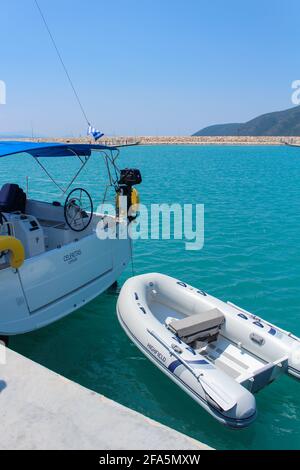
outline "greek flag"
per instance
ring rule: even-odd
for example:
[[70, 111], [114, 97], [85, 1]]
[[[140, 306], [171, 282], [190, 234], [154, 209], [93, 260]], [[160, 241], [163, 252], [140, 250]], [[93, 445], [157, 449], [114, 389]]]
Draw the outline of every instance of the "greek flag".
[[100, 138], [104, 136], [104, 133], [102, 133], [94, 127], [90, 125], [89, 124], [88, 132], [88, 136], [92, 136], [95, 140], [96, 141], [100, 139]]

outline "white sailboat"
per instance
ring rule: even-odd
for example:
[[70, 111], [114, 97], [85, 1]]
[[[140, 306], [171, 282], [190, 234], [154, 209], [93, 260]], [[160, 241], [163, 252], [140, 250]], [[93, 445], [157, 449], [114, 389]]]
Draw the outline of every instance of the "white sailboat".
[[[81, 171], [88, 163], [92, 156], [105, 158], [108, 171], [109, 183], [119, 193], [130, 195], [134, 192], [133, 185], [142, 182], [139, 171], [124, 170], [120, 173], [117, 169], [115, 161], [119, 151], [117, 147], [107, 147], [102, 145], [60, 144], [21, 142], [0, 142], [0, 157], [20, 154], [20, 161], [30, 154], [40, 165], [42, 156], [48, 159], [64, 157], [79, 159], [81, 168], [65, 190], [66, 197], [64, 205], [54, 201], [52, 203], [30, 199], [18, 185], [10, 183], [5, 184], [0, 191], [0, 295], [2, 300], [0, 310], [0, 336], [16, 335], [41, 328], [69, 314], [83, 306], [110, 287], [118, 278], [126, 267], [131, 257], [131, 240], [127, 237], [118, 238], [118, 234], [121, 230], [126, 232], [129, 222], [127, 217], [108, 216], [94, 211], [92, 199], [85, 188], [76, 188], [70, 191]], [[110, 231], [115, 229], [115, 237], [111, 235], [104, 240], [97, 237], [97, 228], [99, 222], [110, 227]], [[46, 174], [50, 176], [45, 167]]]

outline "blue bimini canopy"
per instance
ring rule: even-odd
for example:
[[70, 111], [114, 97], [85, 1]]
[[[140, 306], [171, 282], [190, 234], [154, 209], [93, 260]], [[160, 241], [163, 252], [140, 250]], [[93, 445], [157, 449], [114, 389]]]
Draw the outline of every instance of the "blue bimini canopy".
[[91, 144], [54, 143], [44, 142], [46, 143], [41, 143], [18, 141], [0, 141], [0, 157], [26, 153], [35, 158], [44, 157], [68, 157], [72, 156], [87, 157], [91, 155], [92, 150], [117, 150], [117, 147], [111, 147], [95, 144], [89, 145]]

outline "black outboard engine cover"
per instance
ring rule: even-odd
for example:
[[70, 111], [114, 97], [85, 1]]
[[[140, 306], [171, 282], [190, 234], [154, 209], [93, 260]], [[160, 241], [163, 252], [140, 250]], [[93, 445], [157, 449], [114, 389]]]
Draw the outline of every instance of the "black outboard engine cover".
[[[127, 212], [128, 220], [131, 222], [137, 218], [137, 213], [135, 216], [129, 215], [130, 209], [132, 205], [133, 186], [138, 185], [142, 183], [142, 176], [140, 170], [136, 169], [127, 168], [120, 171], [120, 179], [118, 183], [119, 187], [117, 189], [117, 195], [127, 197]], [[119, 207], [117, 203], [117, 215], [119, 218]]]
[[127, 168], [122, 170], [121, 169], [120, 176], [119, 185], [123, 185], [131, 187], [142, 183], [142, 176], [140, 170], [136, 169], [131, 169]]

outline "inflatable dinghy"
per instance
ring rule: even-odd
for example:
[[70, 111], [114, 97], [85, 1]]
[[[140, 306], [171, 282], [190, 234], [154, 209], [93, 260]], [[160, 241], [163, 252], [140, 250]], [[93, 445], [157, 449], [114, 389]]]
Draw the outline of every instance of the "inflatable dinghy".
[[215, 418], [221, 423], [234, 428], [246, 427], [253, 422], [256, 416], [256, 404], [254, 394], [272, 382], [284, 372], [300, 379], [300, 339], [230, 303], [226, 303], [180, 281], [161, 274], [148, 274], [129, 279], [122, 288], [117, 305], [117, 313], [121, 325], [129, 337], [144, 354], [163, 372], [168, 376]]

